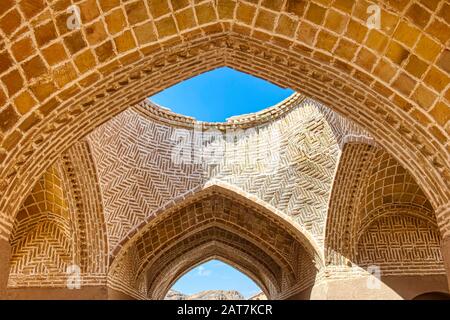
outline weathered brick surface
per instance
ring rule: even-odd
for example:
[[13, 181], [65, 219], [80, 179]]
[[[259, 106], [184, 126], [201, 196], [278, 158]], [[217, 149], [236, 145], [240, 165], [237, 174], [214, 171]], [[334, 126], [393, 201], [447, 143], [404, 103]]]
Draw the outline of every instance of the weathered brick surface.
[[[381, 30], [371, 30], [366, 27], [368, 1], [245, 1], [241, 0], [167, 1], [79, 0], [82, 22], [81, 30], [68, 30], [67, 25], [67, 1], [22, 0], [17, 2], [5, 0], [0, 7], [0, 239], [9, 241], [17, 223], [16, 218], [33, 189], [67, 149], [105, 122], [146, 97], [182, 80], [220, 66], [228, 66], [294, 89], [323, 103], [356, 123], [373, 137], [364, 140], [382, 147], [409, 173], [423, 194], [419, 198], [427, 198], [429, 203], [420, 205], [421, 218], [430, 217], [436, 212], [439, 231], [444, 240], [448, 238], [450, 187], [449, 137], [450, 133], [449, 40], [449, 1], [377, 1], [381, 8]], [[97, 252], [105, 252], [107, 234], [123, 234], [142, 218], [138, 215], [135, 222], [126, 219], [124, 230], [105, 229], [96, 247]], [[325, 227], [307, 217], [298, 217], [299, 223], [313, 234], [318, 244], [326, 240], [319, 236], [321, 230], [326, 233]], [[356, 216], [379, 204], [368, 200], [370, 196], [357, 195], [350, 200], [371, 203], [367, 208], [352, 209]], [[295, 213], [289, 206], [283, 208], [283, 197], [263, 198], [264, 202], [275, 198], [275, 204], [290, 214]], [[422, 222], [409, 220], [400, 223], [405, 230], [414, 224], [421, 230]], [[342, 141], [358, 140], [358, 134], [344, 136]], [[433, 221], [429, 223], [430, 239], [435, 239]], [[396, 198], [383, 190], [383, 201]], [[386, 218], [383, 223], [391, 226], [395, 218]], [[379, 172], [388, 180], [397, 176]], [[95, 272], [104, 273], [104, 264]], [[402, 186], [413, 186], [406, 179]], [[361, 181], [354, 173], [352, 181]], [[344, 193], [352, 193], [344, 184]], [[98, 189], [92, 199], [99, 199]], [[416, 234], [415, 239], [420, 240], [422, 235]], [[81, 256], [88, 254], [80, 248]], [[119, 243], [118, 236], [112, 242]], [[401, 204], [409, 202], [402, 198]]]
[[330, 268], [355, 265], [361, 266], [376, 265], [380, 266], [384, 275], [393, 274], [441, 274], [445, 273], [440, 246], [441, 236], [435, 213], [429, 201], [409, 173], [391, 156], [375, 145], [351, 143], [344, 146], [330, 199], [325, 244], [325, 259]]
[[[264, 116], [230, 118], [230, 123], [223, 126], [221, 133], [226, 134], [226, 127], [243, 130], [255, 123], [251, 128], [253, 133], [237, 142], [228, 138], [220, 141], [220, 148], [225, 151], [218, 164], [203, 163], [175, 163], [171, 157], [177, 149], [179, 129], [194, 134], [194, 121], [180, 117], [179, 125], [169, 125], [154, 116], [158, 109], [153, 106], [138, 106], [121, 114], [88, 136], [97, 167], [105, 205], [105, 216], [108, 227], [110, 251], [114, 251], [116, 245], [131, 229], [175, 198], [211, 181], [226, 182], [261, 199], [289, 216], [315, 238], [318, 244], [323, 243], [323, 238], [329, 192], [339, 152], [337, 138], [322, 112], [327, 112], [324, 107], [295, 94], [279, 107], [288, 110], [274, 121], [263, 122]], [[336, 121], [343, 120], [335, 114], [329, 114], [330, 119]], [[213, 124], [201, 127], [202, 132], [214, 128]], [[192, 156], [198, 156], [202, 150], [194, 147]]]

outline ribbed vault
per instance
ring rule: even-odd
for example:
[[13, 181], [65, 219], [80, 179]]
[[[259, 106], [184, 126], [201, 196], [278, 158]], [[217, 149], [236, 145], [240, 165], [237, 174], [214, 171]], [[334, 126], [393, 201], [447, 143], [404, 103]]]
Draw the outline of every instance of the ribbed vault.
[[221, 187], [211, 186], [188, 197], [154, 217], [140, 228], [121, 245], [121, 249], [113, 260], [108, 282], [114, 288], [119, 288], [131, 295], [155, 299], [164, 297], [170, 287], [182, 274], [195, 265], [216, 255], [228, 261], [254, 279], [266, 292], [272, 298], [276, 299], [312, 284], [322, 265], [320, 254], [304, 234], [271, 211], [243, 196]]
[[378, 146], [364, 143], [349, 143], [344, 145], [330, 198], [325, 245], [325, 258], [329, 268], [342, 268], [356, 266], [366, 268], [372, 264], [380, 267], [383, 275], [418, 274], [445, 274], [440, 245], [441, 237], [438, 230], [435, 214], [430, 203], [411, 175], [391, 156]]

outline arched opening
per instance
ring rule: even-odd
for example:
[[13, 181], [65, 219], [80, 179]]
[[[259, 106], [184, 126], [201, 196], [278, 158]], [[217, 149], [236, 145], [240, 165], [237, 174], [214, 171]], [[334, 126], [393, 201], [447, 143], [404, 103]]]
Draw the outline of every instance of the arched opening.
[[194, 194], [172, 208], [168, 208], [159, 215], [142, 226], [142, 230], [136, 231], [136, 235], [131, 235], [126, 243], [120, 245], [120, 250], [113, 262], [108, 281], [117, 290], [121, 290], [129, 294], [150, 299], [163, 299], [175, 281], [194, 266], [214, 258], [218, 258], [236, 267], [253, 279], [270, 299], [278, 299], [312, 282], [320, 268], [320, 257], [316, 255], [314, 247], [298, 229], [285, 223], [278, 217], [269, 211], [233, 192], [212, 186]]
[[262, 289], [248, 276], [240, 271], [238, 266], [234, 267], [226, 263], [225, 259], [215, 258], [192, 267], [189, 271], [183, 274], [173, 285], [165, 297], [166, 300], [243, 300], [250, 299], [257, 295], [263, 297]]
[[201, 74], [181, 82], [164, 90], [148, 98], [151, 102], [169, 109], [175, 113], [195, 118], [196, 120], [204, 122], [225, 122], [232, 117], [256, 113], [262, 111], [267, 108], [272, 107], [291, 96], [295, 92], [287, 88], [283, 88], [257, 77], [226, 67], [222, 67]]

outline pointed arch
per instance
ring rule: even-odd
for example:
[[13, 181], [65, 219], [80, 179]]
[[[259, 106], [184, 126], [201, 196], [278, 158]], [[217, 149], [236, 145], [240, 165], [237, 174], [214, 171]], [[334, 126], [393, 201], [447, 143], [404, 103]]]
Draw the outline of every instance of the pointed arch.
[[[237, 192], [236, 188], [230, 188], [223, 184], [209, 183], [181, 199], [176, 199], [157, 215], [152, 217], [142, 224], [126, 237], [124, 242], [119, 245], [120, 250], [111, 258], [110, 283], [118, 290], [134, 291], [138, 294], [162, 298], [162, 290], [155, 294], [153, 288], [160, 288], [160, 282], [166, 278], [156, 276], [162, 272], [178, 274], [196, 262], [188, 258], [196, 247], [204, 245], [212, 248], [210, 252], [198, 251], [200, 261], [212, 255], [223, 256], [248, 273], [266, 288], [268, 294], [272, 297], [281, 297], [286, 291], [299, 290], [313, 282], [322, 265], [322, 259], [317, 246], [308, 235], [274, 211], [270, 211], [268, 206], [254, 198]], [[126, 283], [121, 282], [120, 275], [124, 273], [124, 267], [135, 276]], [[234, 247], [235, 256], [223, 251], [223, 245]], [[252, 263], [263, 267], [257, 271], [251, 267]], [[131, 261], [128, 257], [131, 253], [134, 257]]]

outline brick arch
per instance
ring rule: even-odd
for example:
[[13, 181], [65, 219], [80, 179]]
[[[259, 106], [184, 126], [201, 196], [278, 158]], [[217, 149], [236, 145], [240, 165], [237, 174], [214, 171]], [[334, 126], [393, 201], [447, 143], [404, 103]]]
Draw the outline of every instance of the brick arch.
[[105, 225], [102, 209], [100, 192], [88, 144], [84, 141], [79, 141], [72, 148], [61, 155], [53, 165], [49, 167], [35, 185], [20, 209], [10, 238], [11, 248], [9, 283], [9, 289], [21, 287], [42, 285], [43, 281], [48, 281], [55, 287], [65, 287], [67, 279], [67, 267], [77, 265], [84, 285], [97, 285], [106, 283], [107, 263], [107, 243]]
[[[417, 261], [412, 261], [409, 267], [407, 260], [400, 266], [395, 264], [401, 262], [388, 259], [398, 255], [399, 259], [404, 258], [408, 255], [408, 251], [415, 246], [422, 247], [423, 252], [429, 250], [430, 256], [421, 262], [423, 269], [417, 268], [416, 272], [444, 272], [439, 244], [441, 237], [438, 230], [438, 225], [434, 211], [423, 191], [411, 175], [389, 154], [378, 146], [361, 142], [345, 144], [343, 148], [330, 198], [325, 245], [325, 258], [327, 265], [334, 266], [368, 266], [373, 258], [372, 264], [383, 264], [384, 268], [406, 273], [413, 263], [421, 264]], [[405, 241], [401, 254], [395, 251], [397, 246]], [[384, 249], [387, 260], [382, 263], [380, 258]], [[380, 251], [373, 247], [380, 243]], [[391, 243], [385, 245], [381, 244], [386, 240]], [[370, 244], [371, 239], [378, 242]]]
[[44, 279], [55, 282], [59, 280], [60, 275], [66, 273], [66, 268], [76, 260], [74, 247], [73, 220], [70, 211], [66, 191], [63, 185], [62, 171], [59, 165], [49, 167], [28, 196], [19, 213], [11, 237], [11, 251], [8, 287], [20, 287], [38, 285]]
[[214, 240], [205, 243], [188, 251], [165, 265], [165, 268], [160, 270], [158, 275], [153, 278], [147, 277], [148, 287], [147, 296], [152, 299], [160, 300], [164, 298], [171, 287], [184, 275], [199, 265], [211, 260], [216, 259], [221, 261], [235, 268], [246, 275], [256, 283], [268, 297], [276, 297], [276, 293], [280, 292], [281, 287], [274, 275], [270, 275], [270, 270], [254, 257], [238, 248], [222, 242]]
[[6, 190], [0, 202], [2, 230], [7, 230], [1, 237], [6, 239], [17, 211], [34, 182], [57, 155], [81, 137], [134, 102], [186, 78], [215, 67], [226, 65], [300, 91], [323, 102], [363, 126], [412, 173], [436, 209], [448, 202], [449, 175], [447, 142], [449, 135], [445, 128], [449, 112], [448, 74], [449, 70], [448, 31], [448, 3], [444, 1], [421, 4], [412, 1], [382, 2], [382, 29], [369, 31], [365, 25], [369, 1], [335, 1], [327, 5], [313, 1], [263, 1], [257, 4], [244, 1], [221, 0], [196, 3], [163, 1], [156, 5], [149, 1], [136, 1], [124, 4], [117, 2], [87, 0], [80, 2], [83, 22], [82, 31], [68, 31], [66, 25], [66, 1], [48, 5], [42, 0], [17, 2], [7, 1], [0, 11], [2, 43], [0, 54], [2, 83], [0, 93], [1, 188]]
[[[126, 241], [118, 246], [118, 252], [111, 256], [111, 264], [108, 281], [112, 288], [141, 298], [146, 297], [161, 298], [163, 292], [154, 293], [154, 287], [159, 288], [161, 281], [160, 273], [181, 272], [196, 263], [189, 258], [194, 249], [204, 245], [212, 245], [214, 250], [209, 253], [199, 250], [200, 260], [209, 258], [212, 254], [221, 255], [257, 278], [260, 283], [264, 283], [271, 296], [278, 297], [300, 290], [313, 282], [322, 265], [320, 253], [298, 229], [251, 199], [236, 195], [233, 191], [211, 186], [181, 200], [174, 199], [175, 204], [137, 228], [133, 233], [126, 237]], [[223, 252], [218, 243], [233, 247], [235, 256]], [[253, 261], [264, 268], [256, 270], [249, 261]], [[184, 256], [185, 260], [177, 261]], [[181, 262], [182, 269], [178, 270]], [[126, 281], [122, 278], [127, 275]]]

